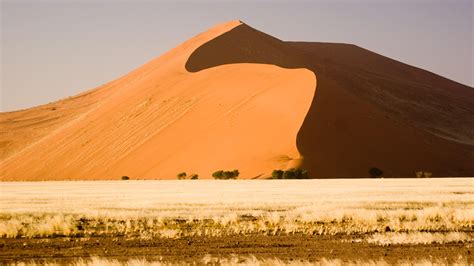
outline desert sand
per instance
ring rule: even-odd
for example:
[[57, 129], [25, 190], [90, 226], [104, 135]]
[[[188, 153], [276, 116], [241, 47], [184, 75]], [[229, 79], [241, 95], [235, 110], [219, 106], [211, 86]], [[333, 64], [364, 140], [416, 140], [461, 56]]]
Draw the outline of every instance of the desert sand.
[[177, 173], [198, 174], [200, 179], [210, 178], [213, 171], [239, 169], [241, 178], [267, 178], [273, 170], [300, 167], [308, 169], [310, 176], [316, 178], [367, 177], [369, 167], [382, 168], [385, 177], [412, 177], [419, 170], [432, 172], [434, 176], [474, 176], [474, 89], [417, 68], [390, 59], [353, 45], [343, 44], [285, 42], [258, 31], [239, 21], [231, 21], [217, 26], [194, 37], [141, 67], [114, 81], [71, 98], [20, 111], [0, 113], [0, 180], [98, 180], [117, 179], [125, 175], [135, 179], [175, 179]]

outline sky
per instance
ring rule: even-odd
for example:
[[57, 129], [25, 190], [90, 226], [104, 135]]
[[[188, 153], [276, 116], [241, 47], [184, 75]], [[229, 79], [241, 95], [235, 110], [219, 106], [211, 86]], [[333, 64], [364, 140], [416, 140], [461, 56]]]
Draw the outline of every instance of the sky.
[[87, 0], [0, 0], [1, 18], [1, 66], [0, 111], [12, 111], [47, 103], [97, 87], [123, 75], [201, 32], [219, 23], [239, 19], [259, 30], [283, 40], [351, 43], [408, 64], [422, 68], [469, 86], [474, 86], [473, 55], [474, 0], [321, 0], [309, 1], [287, 0], [195, 1]]

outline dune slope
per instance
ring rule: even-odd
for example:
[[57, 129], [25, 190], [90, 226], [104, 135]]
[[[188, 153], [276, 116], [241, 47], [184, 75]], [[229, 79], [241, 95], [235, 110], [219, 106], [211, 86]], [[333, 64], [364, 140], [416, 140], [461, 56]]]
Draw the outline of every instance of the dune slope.
[[474, 129], [474, 89], [433, 74], [384, 57], [355, 46], [342, 44], [284, 42], [254, 29], [238, 21], [232, 21], [217, 26], [195, 37], [119, 79], [78, 96], [30, 109], [0, 114], [0, 180], [38, 180], [119, 179], [123, 174], [135, 179], [174, 179], [177, 173], [199, 174], [201, 178], [210, 178], [213, 171], [239, 169], [242, 178], [267, 178], [273, 169], [300, 167], [308, 169], [312, 177], [365, 177], [370, 167], [381, 168], [387, 177], [410, 177], [420, 170], [430, 171], [436, 176], [474, 176]]
[[[237, 26], [241, 22], [230, 22], [199, 35], [114, 83], [113, 87], [102, 88], [91, 93], [101, 93], [92, 106], [48, 128], [48, 132], [29, 142], [23, 140], [24, 145], [2, 162], [2, 180], [118, 179], [124, 174], [134, 178], [175, 178], [176, 174], [183, 171], [209, 178], [214, 171], [239, 169], [243, 177], [251, 178], [265, 175], [270, 169], [285, 168], [289, 165], [298, 165], [300, 155], [296, 145], [296, 136], [310, 107], [316, 84], [315, 74], [307, 69], [284, 69], [275, 65], [255, 64], [236, 64], [220, 66], [195, 73], [187, 72], [184, 66], [190, 54], [201, 45], [218, 35]], [[40, 110], [32, 109], [15, 113], [18, 117]], [[59, 117], [65, 117], [68, 112], [57, 109], [53, 111]], [[80, 97], [72, 102], [77, 105], [86, 101]], [[33, 130], [28, 124], [17, 131]], [[5, 124], [10, 127], [10, 120], [4, 119]], [[68, 105], [60, 101], [56, 104]]]
[[407, 177], [414, 176], [416, 171], [430, 171], [436, 176], [474, 176], [474, 170], [474, 99], [474, 89], [420, 69], [384, 57], [353, 45], [324, 43], [306, 43], [284, 42], [256, 30], [246, 25], [241, 25], [233, 30], [217, 37], [198, 48], [189, 59], [185, 67], [192, 72], [198, 72], [204, 69], [221, 65], [245, 62], [271, 64], [287, 68], [307, 68], [316, 74], [318, 81], [318, 88], [304, 123], [298, 135], [298, 148], [304, 159], [303, 167], [309, 170], [313, 177], [341, 177], [368, 176], [368, 170], [373, 167], [381, 168], [387, 177]]

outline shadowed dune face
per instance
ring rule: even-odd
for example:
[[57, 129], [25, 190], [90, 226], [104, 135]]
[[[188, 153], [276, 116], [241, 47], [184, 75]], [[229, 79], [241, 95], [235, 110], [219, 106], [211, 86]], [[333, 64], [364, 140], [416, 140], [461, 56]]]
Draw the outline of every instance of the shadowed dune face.
[[474, 176], [474, 142], [474, 100], [473, 89], [416, 68], [392, 60], [352, 45], [341, 44], [284, 42], [256, 30], [238, 21], [230, 21], [204, 32], [119, 79], [87, 93], [46, 105], [16, 112], [0, 113], [0, 138], [1, 180], [116, 179], [125, 174], [135, 179], [173, 179], [179, 172], [196, 173], [202, 178], [210, 178], [213, 171], [239, 169], [241, 178], [268, 177], [272, 170], [299, 167], [307, 168], [312, 177], [366, 177], [371, 166], [383, 169], [385, 177], [409, 177], [419, 170], [432, 172], [434, 176]]
[[474, 90], [426, 71], [389, 59], [353, 45], [340, 44], [283, 42], [243, 24], [203, 45], [193, 52], [186, 64], [186, 69], [194, 73], [207, 68], [236, 63], [250, 63], [273, 64], [286, 68], [306, 68], [314, 72], [318, 80], [318, 87], [309, 111], [298, 134], [298, 149], [304, 159], [303, 167], [307, 168], [313, 177], [343, 177], [368, 176], [368, 168], [375, 167], [382, 169], [387, 177], [408, 177], [421, 170], [433, 172], [436, 176], [474, 176], [474, 128]]

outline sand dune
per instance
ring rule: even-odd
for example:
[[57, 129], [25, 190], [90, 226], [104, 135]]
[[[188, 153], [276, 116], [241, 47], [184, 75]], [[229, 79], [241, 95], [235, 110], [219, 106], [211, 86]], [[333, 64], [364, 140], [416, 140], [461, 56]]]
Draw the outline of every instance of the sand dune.
[[119, 179], [123, 174], [135, 179], [174, 179], [178, 172], [197, 173], [202, 178], [210, 178], [213, 171], [239, 169], [243, 178], [267, 178], [272, 170], [299, 166], [308, 169], [312, 177], [365, 177], [370, 167], [381, 168], [387, 177], [409, 177], [419, 170], [431, 171], [436, 176], [474, 176], [474, 93], [473, 89], [425, 71], [392, 60], [355, 46], [342, 44], [284, 42], [256, 30], [238, 21], [231, 21], [217, 26], [195, 37], [121, 78], [99, 88], [74, 97], [30, 109], [0, 114], [0, 138], [1, 180], [38, 180]]

